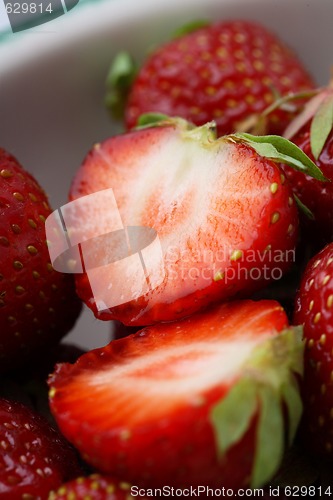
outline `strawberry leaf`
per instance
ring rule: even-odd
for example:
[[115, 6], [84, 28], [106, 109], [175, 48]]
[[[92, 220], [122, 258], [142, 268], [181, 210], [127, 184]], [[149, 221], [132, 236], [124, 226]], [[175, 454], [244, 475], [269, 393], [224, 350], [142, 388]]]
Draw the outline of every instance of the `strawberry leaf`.
[[252, 471], [251, 487], [255, 488], [264, 484], [276, 473], [283, 458], [284, 446], [284, 425], [281, 404], [277, 393], [268, 387], [263, 386], [259, 388], [260, 414], [257, 438], [256, 453], [254, 467]]
[[202, 28], [209, 26], [210, 22], [207, 20], [203, 20], [197, 19], [186, 24], [175, 30], [173, 34], [173, 38], [179, 38], [189, 34]]
[[317, 90], [317, 92], [305, 105], [301, 113], [298, 114], [290, 123], [285, 130], [283, 135], [286, 139], [290, 139], [299, 132], [304, 125], [310, 120], [312, 119], [316, 112], [319, 107], [325, 98], [326, 93], [323, 91], [319, 92], [319, 94]]
[[132, 58], [129, 53], [123, 51], [116, 55], [109, 70], [106, 80], [106, 87], [105, 104], [114, 119], [122, 119], [128, 94], [137, 72], [136, 66]]
[[144, 113], [140, 115], [137, 122], [136, 129], [138, 129], [156, 126], [161, 125], [159, 124], [164, 123], [167, 121], [169, 122], [173, 119], [169, 116], [161, 113], [156, 113], [153, 112], [149, 113]]
[[297, 146], [287, 139], [275, 135], [257, 136], [245, 133], [237, 133], [229, 136], [229, 138], [238, 142], [248, 143], [259, 155], [279, 163], [284, 163], [318, 180], [324, 181], [328, 180], [324, 176], [321, 171], [311, 159]]
[[318, 159], [326, 141], [328, 137], [332, 130], [333, 124], [333, 94], [329, 94], [321, 104], [318, 109], [312, 120], [310, 130], [310, 138], [311, 150], [313, 155], [316, 160]]
[[[256, 348], [251, 357], [249, 367], [252, 372], [251, 377], [258, 387], [258, 397], [261, 405], [261, 409], [257, 440], [257, 449], [254, 466], [252, 471], [251, 486], [256, 487], [265, 483], [276, 473], [282, 459], [285, 430], [283, 419], [283, 406], [287, 409], [289, 433], [289, 445], [301, 418], [302, 406], [298, 385], [294, 374], [302, 375], [303, 371], [303, 355], [302, 328], [294, 327], [286, 330]], [[290, 389], [287, 393], [286, 386]]]
[[[259, 487], [266, 483], [277, 472], [283, 457], [285, 438], [285, 428], [289, 426], [289, 445], [293, 439], [301, 417], [302, 405], [295, 374], [301, 375], [303, 371], [303, 354], [302, 327], [290, 328], [263, 342], [253, 349], [249, 358], [244, 364], [242, 370], [243, 375], [224, 398], [213, 407], [210, 417], [215, 437], [217, 453], [220, 458], [236, 443], [243, 437], [248, 429], [255, 414], [259, 416], [256, 435], [256, 451], [251, 476], [251, 487]], [[287, 411], [287, 426], [285, 422], [284, 411], [285, 407]]]
[[295, 437], [297, 429], [297, 423], [300, 419], [302, 414], [302, 404], [301, 400], [299, 396], [298, 387], [294, 379], [290, 384], [285, 385], [282, 390], [283, 397], [287, 404], [289, 425], [288, 432], [288, 439], [289, 445], [291, 445]]
[[239, 382], [231, 389], [226, 397], [214, 407], [211, 413], [211, 420], [215, 433], [216, 444], [219, 457], [223, 456], [231, 446], [237, 442], [245, 433], [256, 410], [257, 406], [255, 387], [251, 381], [244, 379]]

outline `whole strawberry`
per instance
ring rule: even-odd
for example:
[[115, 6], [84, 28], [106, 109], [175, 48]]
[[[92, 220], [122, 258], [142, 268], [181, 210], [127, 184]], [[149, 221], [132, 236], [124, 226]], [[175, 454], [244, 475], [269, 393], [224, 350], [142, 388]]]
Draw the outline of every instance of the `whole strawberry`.
[[[233, 132], [245, 121], [261, 113], [274, 99], [277, 94], [284, 95], [313, 87], [313, 81], [295, 55], [272, 33], [259, 24], [241, 20], [233, 20], [209, 25], [179, 37], [161, 47], [150, 56], [139, 72], [130, 91], [125, 112], [125, 120], [128, 128], [134, 127], [140, 115], [149, 112], [158, 112], [173, 116], [180, 116], [198, 125], [215, 119], [219, 135]], [[267, 130], [270, 133], [281, 133], [292, 116], [288, 112], [280, 110], [271, 115]]]
[[280, 464], [285, 446], [292, 441], [301, 414], [301, 404], [297, 380], [302, 371], [303, 349], [300, 330], [288, 328], [288, 320], [281, 306], [276, 301], [233, 301], [177, 322], [162, 323], [152, 326], [83, 355], [74, 365], [60, 363], [49, 379], [51, 409], [62, 432], [78, 449], [85, 460], [97, 469], [142, 487], [195, 487], [200, 485], [233, 488], [262, 485], [273, 476]]
[[[71, 499], [84, 500], [130, 500], [136, 498], [131, 495], [131, 485], [108, 476], [104, 476], [99, 474], [93, 474], [89, 476], [77, 478], [64, 484], [56, 491], [51, 492], [48, 500], [67, 500]], [[134, 487], [135, 497], [138, 493], [138, 487]], [[145, 498], [140, 494], [140, 498]]]
[[294, 323], [304, 325], [304, 337], [306, 342], [303, 393], [305, 410], [304, 415], [304, 443], [308, 445], [318, 453], [323, 454], [327, 453], [332, 454], [333, 450], [333, 423], [332, 419], [333, 397], [333, 381], [332, 377], [333, 369], [333, 243], [327, 246], [310, 261], [305, 271], [296, 300], [296, 305], [294, 317]]
[[304, 233], [311, 241], [316, 240], [319, 247], [333, 240], [333, 112], [333, 87], [328, 87], [321, 90], [307, 102], [304, 111], [291, 122], [284, 134], [287, 137], [299, 147], [315, 162], [329, 182], [318, 181], [299, 171], [292, 170], [288, 166], [283, 167], [294, 192], [305, 206], [309, 208], [314, 216], [314, 220], [304, 219]]
[[[213, 122], [197, 128], [180, 119], [170, 119], [152, 126], [110, 138], [92, 148], [76, 175], [71, 188], [70, 196], [74, 222], [80, 220], [76, 227], [69, 227], [70, 241], [79, 241], [83, 232], [86, 242], [81, 245], [86, 271], [76, 275], [77, 289], [80, 296], [100, 319], [116, 319], [129, 326], [137, 326], [184, 317], [214, 302], [240, 295], [245, 296], [279, 278], [294, 260], [294, 250], [297, 237], [298, 217], [291, 190], [274, 159], [278, 162], [288, 157], [295, 168], [303, 168], [320, 178], [320, 172], [306, 156], [292, 144], [277, 136], [261, 137], [236, 134], [216, 139]], [[91, 199], [96, 200], [92, 211], [82, 210]], [[89, 212], [95, 215], [92, 226]]]
[[38, 358], [46, 350], [51, 351], [54, 346], [72, 327], [81, 309], [81, 304], [75, 293], [73, 276], [54, 272], [50, 261], [45, 232], [45, 220], [51, 212], [46, 195], [32, 176], [21, 167], [13, 156], [0, 147], [0, 362], [0, 371], [18, 368], [27, 363], [32, 357]]
[[59, 433], [59, 432], [52, 428], [46, 420], [23, 404], [0, 398], [0, 497], [9, 500], [20, 500], [25, 499], [46, 500], [50, 491], [58, 487], [64, 482], [83, 473], [79, 466], [75, 452]]

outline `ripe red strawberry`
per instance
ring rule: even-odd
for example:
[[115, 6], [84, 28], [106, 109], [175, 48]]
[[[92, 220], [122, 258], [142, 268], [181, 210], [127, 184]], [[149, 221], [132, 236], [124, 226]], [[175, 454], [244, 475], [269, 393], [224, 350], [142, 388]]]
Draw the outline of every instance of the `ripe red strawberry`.
[[321, 182], [301, 172], [293, 170], [286, 166], [284, 170], [295, 193], [304, 205], [312, 211], [314, 218], [313, 222], [308, 218], [304, 218], [304, 233], [309, 235], [312, 243], [315, 239], [320, 249], [324, 244], [333, 240], [333, 120], [333, 87], [324, 88], [308, 102], [303, 112], [293, 121], [285, 132], [286, 136], [306, 153], [316, 164], [330, 182]]
[[82, 473], [77, 460], [76, 455], [70, 446], [57, 431], [52, 428], [47, 421], [29, 408], [20, 403], [0, 398], [0, 496], [9, 500], [20, 500], [25, 499], [46, 500], [50, 490], [58, 487], [64, 482]]
[[[295, 374], [301, 372], [303, 353], [299, 331], [287, 328], [287, 318], [281, 306], [275, 301], [234, 301], [192, 316], [179, 322], [155, 325], [83, 355], [74, 365], [60, 363], [49, 380], [51, 409], [62, 432], [79, 450], [86, 461], [98, 469], [137, 485], [150, 486], [172, 485], [178, 487], [200, 485], [238, 487], [245, 485], [258, 486], [268, 480], [276, 471], [282, 457], [286, 432], [290, 442], [296, 429], [301, 409]], [[284, 421], [285, 409], [289, 418]]]
[[[130, 493], [132, 486], [125, 482], [121, 482], [116, 479], [98, 474], [94, 474], [87, 477], [81, 477], [64, 484], [56, 492], [51, 492], [48, 500], [67, 500], [71, 499], [94, 500], [129, 500], [134, 498]], [[145, 498], [141, 494], [139, 498]]]
[[333, 254], [333, 242], [327, 246], [310, 261], [305, 271], [297, 297], [294, 319], [295, 324], [304, 324], [304, 337], [306, 341], [303, 393], [305, 409], [304, 428], [306, 438], [305, 442], [318, 453], [327, 453], [332, 454], [333, 448], [333, 424], [332, 419], [333, 397], [333, 382], [332, 378], [333, 368]]
[[[281, 151], [301, 161], [300, 150], [288, 151], [292, 143], [285, 144], [281, 138], [270, 136], [271, 144], [266, 143], [266, 138], [243, 135], [227, 136], [216, 140], [212, 123], [194, 129], [184, 120], [168, 120], [158, 125], [111, 138], [91, 150], [77, 174], [72, 185], [70, 199], [87, 203], [82, 196], [100, 192], [101, 200], [87, 213], [77, 207], [73, 215], [73, 221], [81, 220], [77, 227], [69, 227], [74, 242], [78, 240], [77, 232], [91, 235], [92, 228], [90, 212], [94, 214], [93, 232], [101, 235], [109, 231], [108, 224], [112, 213], [111, 226], [118, 230], [109, 233], [109, 237], [90, 239], [82, 249], [89, 273], [77, 274], [77, 292], [99, 319], [117, 319], [130, 326], [177, 319], [192, 313], [217, 300], [227, 299], [240, 293], [244, 295], [280, 277], [293, 261], [298, 222], [296, 209], [291, 193], [277, 164], [261, 155], [281, 161]], [[114, 199], [111, 210], [106, 203], [107, 188], [112, 188]], [[151, 233], [142, 231], [141, 242], [139, 234], [133, 227], [153, 228]], [[141, 259], [145, 264], [145, 275], [142, 270]], [[307, 165], [314, 175], [321, 175], [311, 170], [313, 165]], [[126, 236], [122, 226], [129, 228]]]
[[[234, 132], [241, 122], [259, 114], [273, 101], [277, 93], [284, 95], [313, 87], [313, 81], [293, 52], [272, 33], [262, 26], [249, 21], [233, 20], [209, 25], [167, 43], [152, 54], [140, 70], [130, 91], [125, 112], [126, 125], [129, 129], [135, 126], [140, 115], [149, 112], [158, 112], [173, 116], [180, 116], [200, 126], [211, 119], [216, 121], [219, 135]], [[281, 110], [271, 114], [268, 126], [268, 132], [280, 134], [293, 115]]]
[[81, 305], [75, 293], [73, 276], [57, 273], [52, 268], [46, 243], [45, 220], [51, 212], [45, 193], [30, 174], [23, 170], [14, 157], [0, 147], [0, 317], [0, 371], [17, 368], [42, 352], [51, 350], [61, 337], [65, 335], [73, 325], [79, 313]]

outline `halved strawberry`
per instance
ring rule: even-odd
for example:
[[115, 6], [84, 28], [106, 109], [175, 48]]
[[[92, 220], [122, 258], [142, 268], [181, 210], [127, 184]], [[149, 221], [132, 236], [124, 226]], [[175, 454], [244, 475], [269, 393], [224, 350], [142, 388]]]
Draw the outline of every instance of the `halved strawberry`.
[[[128, 325], [146, 325], [154, 322], [178, 319], [198, 310], [219, 299], [228, 299], [239, 293], [244, 295], [280, 277], [293, 261], [298, 222], [297, 211], [290, 188], [276, 163], [271, 160], [282, 161], [295, 159], [293, 165], [322, 178], [320, 171], [295, 147], [276, 136], [266, 138], [243, 135], [226, 136], [216, 140], [213, 122], [197, 129], [182, 120], [166, 120], [154, 126], [108, 139], [91, 150], [75, 177], [70, 194], [74, 214], [67, 217], [75, 222], [67, 228], [71, 241], [85, 240], [81, 253], [84, 258], [87, 273], [77, 274], [77, 292], [100, 319], [117, 319]], [[93, 208], [83, 210], [92, 198], [96, 200]], [[92, 238], [92, 232], [105, 236]], [[112, 202], [111, 207], [107, 204], [108, 196]], [[114, 230], [109, 229], [110, 218]], [[108, 192], [112, 187], [112, 200]], [[99, 193], [94, 197], [84, 196]]]
[[[314, 87], [314, 82], [294, 53], [273, 33], [260, 24], [245, 20], [229, 20], [210, 24], [190, 33], [186, 33], [160, 47], [151, 54], [137, 75], [130, 91], [125, 112], [125, 120], [128, 128], [135, 126], [141, 113], [158, 112], [174, 116], [180, 116], [200, 126], [209, 120], [216, 120], [219, 135], [234, 132], [241, 122], [261, 113], [273, 100], [276, 94], [284, 95]], [[269, 133], [281, 133], [293, 115], [285, 110], [277, 110], [269, 116], [268, 125]], [[130, 85], [133, 79], [124, 69], [124, 60], [119, 60], [109, 78], [109, 82]], [[119, 105], [119, 94], [110, 93], [107, 103]]]
[[275, 301], [234, 301], [174, 323], [155, 325], [83, 355], [74, 365], [60, 363], [49, 380], [51, 409], [63, 433], [78, 449], [86, 461], [98, 469], [138, 485], [159, 486], [167, 484], [179, 487], [202, 485], [233, 487], [261, 485], [276, 472], [283, 454], [286, 434], [291, 443], [301, 414], [301, 406], [296, 375], [301, 373], [303, 353], [300, 331], [287, 328], [287, 318], [281, 306]]
[[304, 274], [296, 300], [294, 319], [295, 323], [304, 325], [304, 337], [306, 342], [303, 393], [305, 411], [304, 416], [304, 444], [319, 454], [327, 454], [332, 456], [333, 450], [333, 374], [333, 243], [331, 243], [310, 260]]
[[[136, 498], [130, 494], [132, 485], [107, 476], [103, 476], [99, 474], [93, 474], [86, 477], [80, 477], [64, 484], [56, 491], [52, 491], [49, 496], [48, 500], [130, 500]], [[145, 498], [141, 494], [139, 498]]]

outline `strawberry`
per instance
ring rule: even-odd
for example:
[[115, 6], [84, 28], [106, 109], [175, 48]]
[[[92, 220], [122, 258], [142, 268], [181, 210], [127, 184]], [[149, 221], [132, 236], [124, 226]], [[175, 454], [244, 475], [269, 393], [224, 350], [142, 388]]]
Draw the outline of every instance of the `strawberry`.
[[171, 485], [177, 487], [203, 485], [233, 487], [245, 485], [257, 486], [268, 480], [276, 470], [281, 460], [286, 431], [291, 442], [300, 414], [300, 401], [295, 374], [302, 372], [302, 344], [298, 330], [287, 329], [287, 317], [281, 306], [275, 301], [233, 301], [177, 322], [155, 325], [83, 355], [74, 365], [60, 363], [49, 380], [51, 409], [62, 432], [78, 449], [86, 461], [101, 471], [129, 481], [136, 485], [151, 486]]
[[[86, 477], [80, 477], [74, 480], [68, 482], [63, 485], [56, 491], [50, 493], [48, 500], [65, 500], [74, 499], [105, 500], [129, 500], [135, 498], [130, 494], [131, 486], [127, 483], [121, 482], [116, 479], [98, 474], [93, 474]], [[144, 498], [141, 494], [139, 498]]]
[[32, 499], [37, 500], [47, 500], [49, 491], [58, 487], [64, 482], [82, 473], [78, 463], [76, 455], [70, 446], [57, 431], [50, 426], [46, 420], [23, 404], [0, 398], [0, 497], [12, 500]]
[[51, 212], [46, 195], [31, 175], [22, 168], [14, 157], [0, 147], [0, 323], [0, 371], [19, 368], [33, 357], [38, 357], [42, 351], [51, 351], [60, 338], [66, 334], [73, 325], [81, 308], [81, 304], [75, 293], [73, 276], [55, 272], [52, 267], [46, 243], [45, 220]]
[[332, 242], [310, 260], [304, 274], [296, 300], [294, 323], [304, 325], [304, 337], [306, 341], [303, 393], [305, 410], [304, 423], [305, 443], [319, 454], [327, 453], [332, 454], [333, 448], [333, 428], [332, 419], [333, 397], [333, 383], [332, 378], [333, 366], [333, 244]]
[[[135, 126], [141, 113], [158, 112], [173, 116], [180, 116], [200, 126], [210, 120], [216, 120], [219, 135], [235, 132], [240, 123], [259, 114], [273, 101], [276, 94], [284, 95], [314, 87], [313, 81], [293, 52], [272, 33], [262, 26], [249, 21], [231, 20], [211, 24], [179, 37], [167, 43], [152, 53], [143, 66], [136, 77], [129, 93], [125, 114], [125, 121], [128, 128]], [[280, 134], [293, 115], [281, 109], [270, 116], [268, 132]], [[111, 84], [119, 81], [119, 86], [131, 83], [132, 78], [123, 74], [127, 66], [122, 59], [117, 61], [108, 79]], [[114, 102], [114, 94], [112, 90], [107, 99]]]
[[304, 110], [291, 122], [284, 135], [305, 152], [316, 164], [330, 182], [321, 182], [301, 172], [291, 169], [287, 166], [283, 167], [286, 175], [292, 187], [294, 192], [301, 201], [313, 213], [313, 221], [306, 217], [303, 222], [305, 235], [308, 233], [312, 242], [316, 240], [319, 248], [333, 240], [333, 121], [333, 87], [328, 87], [320, 90], [315, 96], [308, 100]]
[[[67, 233], [71, 241], [86, 240], [81, 246], [86, 272], [77, 275], [77, 292], [99, 319], [118, 319], [128, 326], [138, 326], [181, 318], [221, 299], [225, 300], [238, 294], [244, 295], [279, 278], [292, 262], [297, 233], [297, 210], [289, 187], [275, 162], [294, 155], [296, 168], [302, 168], [322, 179], [319, 170], [293, 145], [276, 136], [265, 138], [239, 134], [216, 139], [213, 123], [195, 129], [182, 119], [170, 119], [142, 129], [108, 139], [91, 150], [74, 179], [70, 194], [71, 203], [66, 218], [69, 225]], [[145, 263], [145, 275], [142, 270], [141, 258]], [[87, 205], [93, 199], [94, 203], [88, 210]]]

